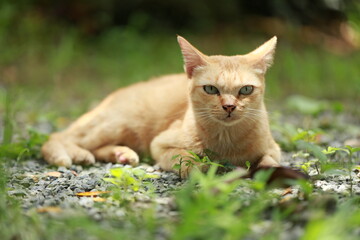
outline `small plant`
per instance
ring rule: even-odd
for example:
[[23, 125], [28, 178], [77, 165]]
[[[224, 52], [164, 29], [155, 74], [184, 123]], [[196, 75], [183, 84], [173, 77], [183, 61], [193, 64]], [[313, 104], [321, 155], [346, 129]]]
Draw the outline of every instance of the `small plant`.
[[151, 188], [150, 184], [147, 184], [143, 181], [149, 179], [159, 178], [159, 176], [154, 174], [149, 174], [144, 170], [137, 168], [114, 168], [110, 169], [110, 173], [111, 177], [102, 178], [104, 181], [109, 182], [115, 185], [115, 188], [113, 192], [113, 198], [117, 200], [124, 201], [132, 201], [134, 200], [132, 192], [133, 193], [141, 190], [145, 190], [145, 187]]
[[[248, 208], [242, 208], [246, 203], [241, 199], [242, 195], [238, 198], [234, 193], [241, 183], [245, 182], [241, 177], [243, 173], [235, 171], [222, 175], [217, 175], [217, 166], [211, 166], [206, 174], [196, 170], [190, 179], [176, 195], [176, 199], [181, 217], [180, 221], [173, 230], [173, 239], [205, 239], [210, 237], [212, 239], [240, 239], [250, 232], [250, 225], [254, 220], [245, 221], [245, 217], [252, 217], [258, 219], [258, 214], [247, 215], [244, 211], [244, 217], [240, 217], [238, 213], [240, 209], [248, 210]], [[263, 203], [259, 208], [251, 208], [251, 210], [261, 211], [267, 205]]]
[[320, 175], [319, 159], [315, 158], [310, 159], [311, 155], [307, 152], [305, 152], [302, 150], [301, 150], [296, 153], [292, 155], [292, 158], [297, 158], [297, 157], [306, 159], [307, 161], [302, 163], [302, 164], [296, 166], [299, 168], [305, 173], [306, 173], [308, 176], [312, 167], [316, 169], [318, 175]]
[[308, 161], [303, 163], [299, 166], [301, 170], [305, 173], [309, 175], [309, 174], [311, 167], [314, 167], [316, 170], [318, 175], [320, 175], [319, 160], [317, 159], [311, 159]]
[[294, 185], [298, 185], [300, 188], [300, 194], [303, 194], [304, 199], [309, 199], [312, 193], [313, 193], [314, 187], [312, 183], [304, 179], [298, 179], [300, 180], [296, 180], [296, 183], [295, 181]]
[[22, 138], [15, 142], [9, 143], [4, 144], [0, 145], [0, 157], [20, 160], [32, 158], [39, 158], [41, 157], [40, 152], [41, 145], [47, 140], [48, 136], [44, 134], [38, 132], [32, 129], [28, 129], [28, 138]]
[[319, 175], [324, 171], [324, 167], [326, 166], [325, 162], [327, 161], [327, 157], [322, 152], [322, 150], [317, 144], [319, 140], [319, 136], [323, 133], [319, 130], [306, 130], [298, 128], [295, 133], [291, 134], [290, 141], [294, 148], [298, 150], [295, 154], [291, 155], [294, 158], [298, 157], [303, 158], [307, 161], [298, 166], [301, 170], [307, 174], [309, 174], [311, 167], [314, 167]]
[[222, 167], [224, 166], [220, 164], [212, 161], [210, 159], [207, 155], [203, 157], [201, 157], [195, 153], [191, 151], [187, 152], [191, 155], [184, 156], [180, 155], [176, 155], [172, 157], [172, 160], [178, 160], [179, 162], [174, 165], [173, 168], [174, 170], [178, 170], [180, 177], [183, 170], [183, 166], [185, 166], [188, 172], [190, 168], [195, 167], [201, 168], [205, 166], [206, 167], [213, 166]]
[[253, 190], [258, 191], [263, 191], [266, 189], [267, 183], [271, 175], [274, 171], [274, 169], [265, 169], [256, 172], [252, 182], [251, 181], [251, 186]]
[[250, 161], [246, 161], [245, 164], [247, 169], [245, 170], [249, 171], [251, 167], [251, 165]]
[[359, 147], [355, 148], [350, 146], [340, 147], [333, 147], [329, 146], [328, 148], [323, 150], [322, 152], [327, 155], [329, 155], [339, 153], [341, 152], [346, 154], [347, 158], [348, 159], [342, 158], [343, 159], [342, 164], [343, 162], [343, 169], [347, 171], [350, 181], [350, 193], [352, 196], [353, 192], [353, 181], [352, 172], [355, 167], [355, 165], [353, 161], [353, 154], [360, 151], [360, 149]]
[[308, 142], [317, 143], [318, 141], [319, 136], [322, 134], [322, 131], [318, 130], [303, 130], [305, 129], [298, 128], [297, 131], [297, 133], [292, 136], [291, 141], [294, 142], [301, 140]]

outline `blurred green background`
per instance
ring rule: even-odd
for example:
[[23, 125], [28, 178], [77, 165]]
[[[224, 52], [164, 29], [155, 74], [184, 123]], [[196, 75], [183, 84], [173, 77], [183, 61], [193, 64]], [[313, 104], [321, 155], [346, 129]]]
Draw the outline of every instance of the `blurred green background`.
[[267, 76], [267, 98], [272, 105], [291, 95], [298, 94], [313, 98], [334, 100], [350, 103], [359, 103], [360, 93], [360, 8], [359, 1], [341, 0], [310, 0], [242, 1], [228, 0], [224, 1], [206, 0], [191, 1], [187, 0], [117, 0], [98, 1], [94, 0], [60, 1], [32, 0], [1, 0], [0, 8], [0, 98], [6, 99], [0, 108], [2, 114], [10, 102], [12, 111], [22, 114], [28, 123], [40, 116], [47, 120], [56, 119], [60, 116], [73, 119], [98, 102], [110, 92], [119, 87], [160, 75], [169, 73], [182, 72], [182, 59], [176, 40], [176, 34], [182, 35], [206, 54], [245, 54], [276, 34], [279, 40], [274, 64]]

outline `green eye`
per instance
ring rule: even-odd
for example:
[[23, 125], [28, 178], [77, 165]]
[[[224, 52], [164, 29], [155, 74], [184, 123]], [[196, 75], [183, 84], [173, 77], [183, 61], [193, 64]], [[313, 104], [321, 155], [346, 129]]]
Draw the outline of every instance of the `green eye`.
[[204, 91], [209, 94], [219, 94], [219, 90], [215, 87], [211, 85], [207, 85], [203, 86]]
[[249, 85], [242, 87], [239, 92], [240, 95], [249, 95], [253, 92], [254, 88], [253, 86]]

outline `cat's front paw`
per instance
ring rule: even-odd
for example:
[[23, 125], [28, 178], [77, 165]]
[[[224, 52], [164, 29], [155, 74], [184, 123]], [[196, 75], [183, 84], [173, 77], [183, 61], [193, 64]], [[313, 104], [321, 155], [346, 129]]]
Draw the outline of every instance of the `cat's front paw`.
[[117, 163], [126, 164], [130, 165], [134, 167], [138, 165], [139, 163], [139, 157], [137, 153], [131, 149], [127, 147], [123, 146], [118, 146], [113, 149], [114, 156]]
[[47, 161], [51, 164], [58, 166], [60, 166], [71, 167], [72, 163], [72, 162], [71, 158], [65, 155], [66, 156], [61, 156], [54, 158], [49, 158]]

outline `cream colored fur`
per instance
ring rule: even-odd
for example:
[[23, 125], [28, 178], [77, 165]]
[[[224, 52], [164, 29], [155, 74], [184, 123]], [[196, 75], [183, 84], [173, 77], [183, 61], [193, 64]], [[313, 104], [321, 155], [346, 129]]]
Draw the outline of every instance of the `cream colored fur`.
[[[67, 166], [74, 164], [92, 164], [97, 160], [101, 161], [126, 163], [136, 166], [139, 162], [139, 157], [137, 153], [151, 153], [152, 158], [165, 170], [172, 170], [173, 165], [179, 160], [172, 160], [173, 155], [189, 156], [189, 150], [204, 156], [206, 150], [216, 153], [219, 158], [237, 166], [244, 166], [246, 161], [261, 166], [278, 166], [281, 158], [280, 149], [273, 139], [269, 129], [268, 118], [263, 99], [265, 88], [264, 74], [272, 62], [276, 44], [276, 36], [252, 52], [246, 55], [228, 56], [206, 56], [181, 37], [177, 37], [184, 58], [186, 74], [178, 74], [165, 76], [145, 82], [138, 83], [118, 90], [107, 97], [98, 107], [82, 116], [68, 128], [64, 131], [52, 134], [42, 148], [43, 157], [51, 164]], [[209, 94], [204, 91], [204, 85], [211, 85], [217, 88], [221, 94]], [[250, 95], [238, 94], [241, 87], [252, 85], [254, 89]], [[229, 113], [222, 106], [233, 106], [234, 110]], [[183, 168], [182, 177], [187, 175], [189, 169]]]

